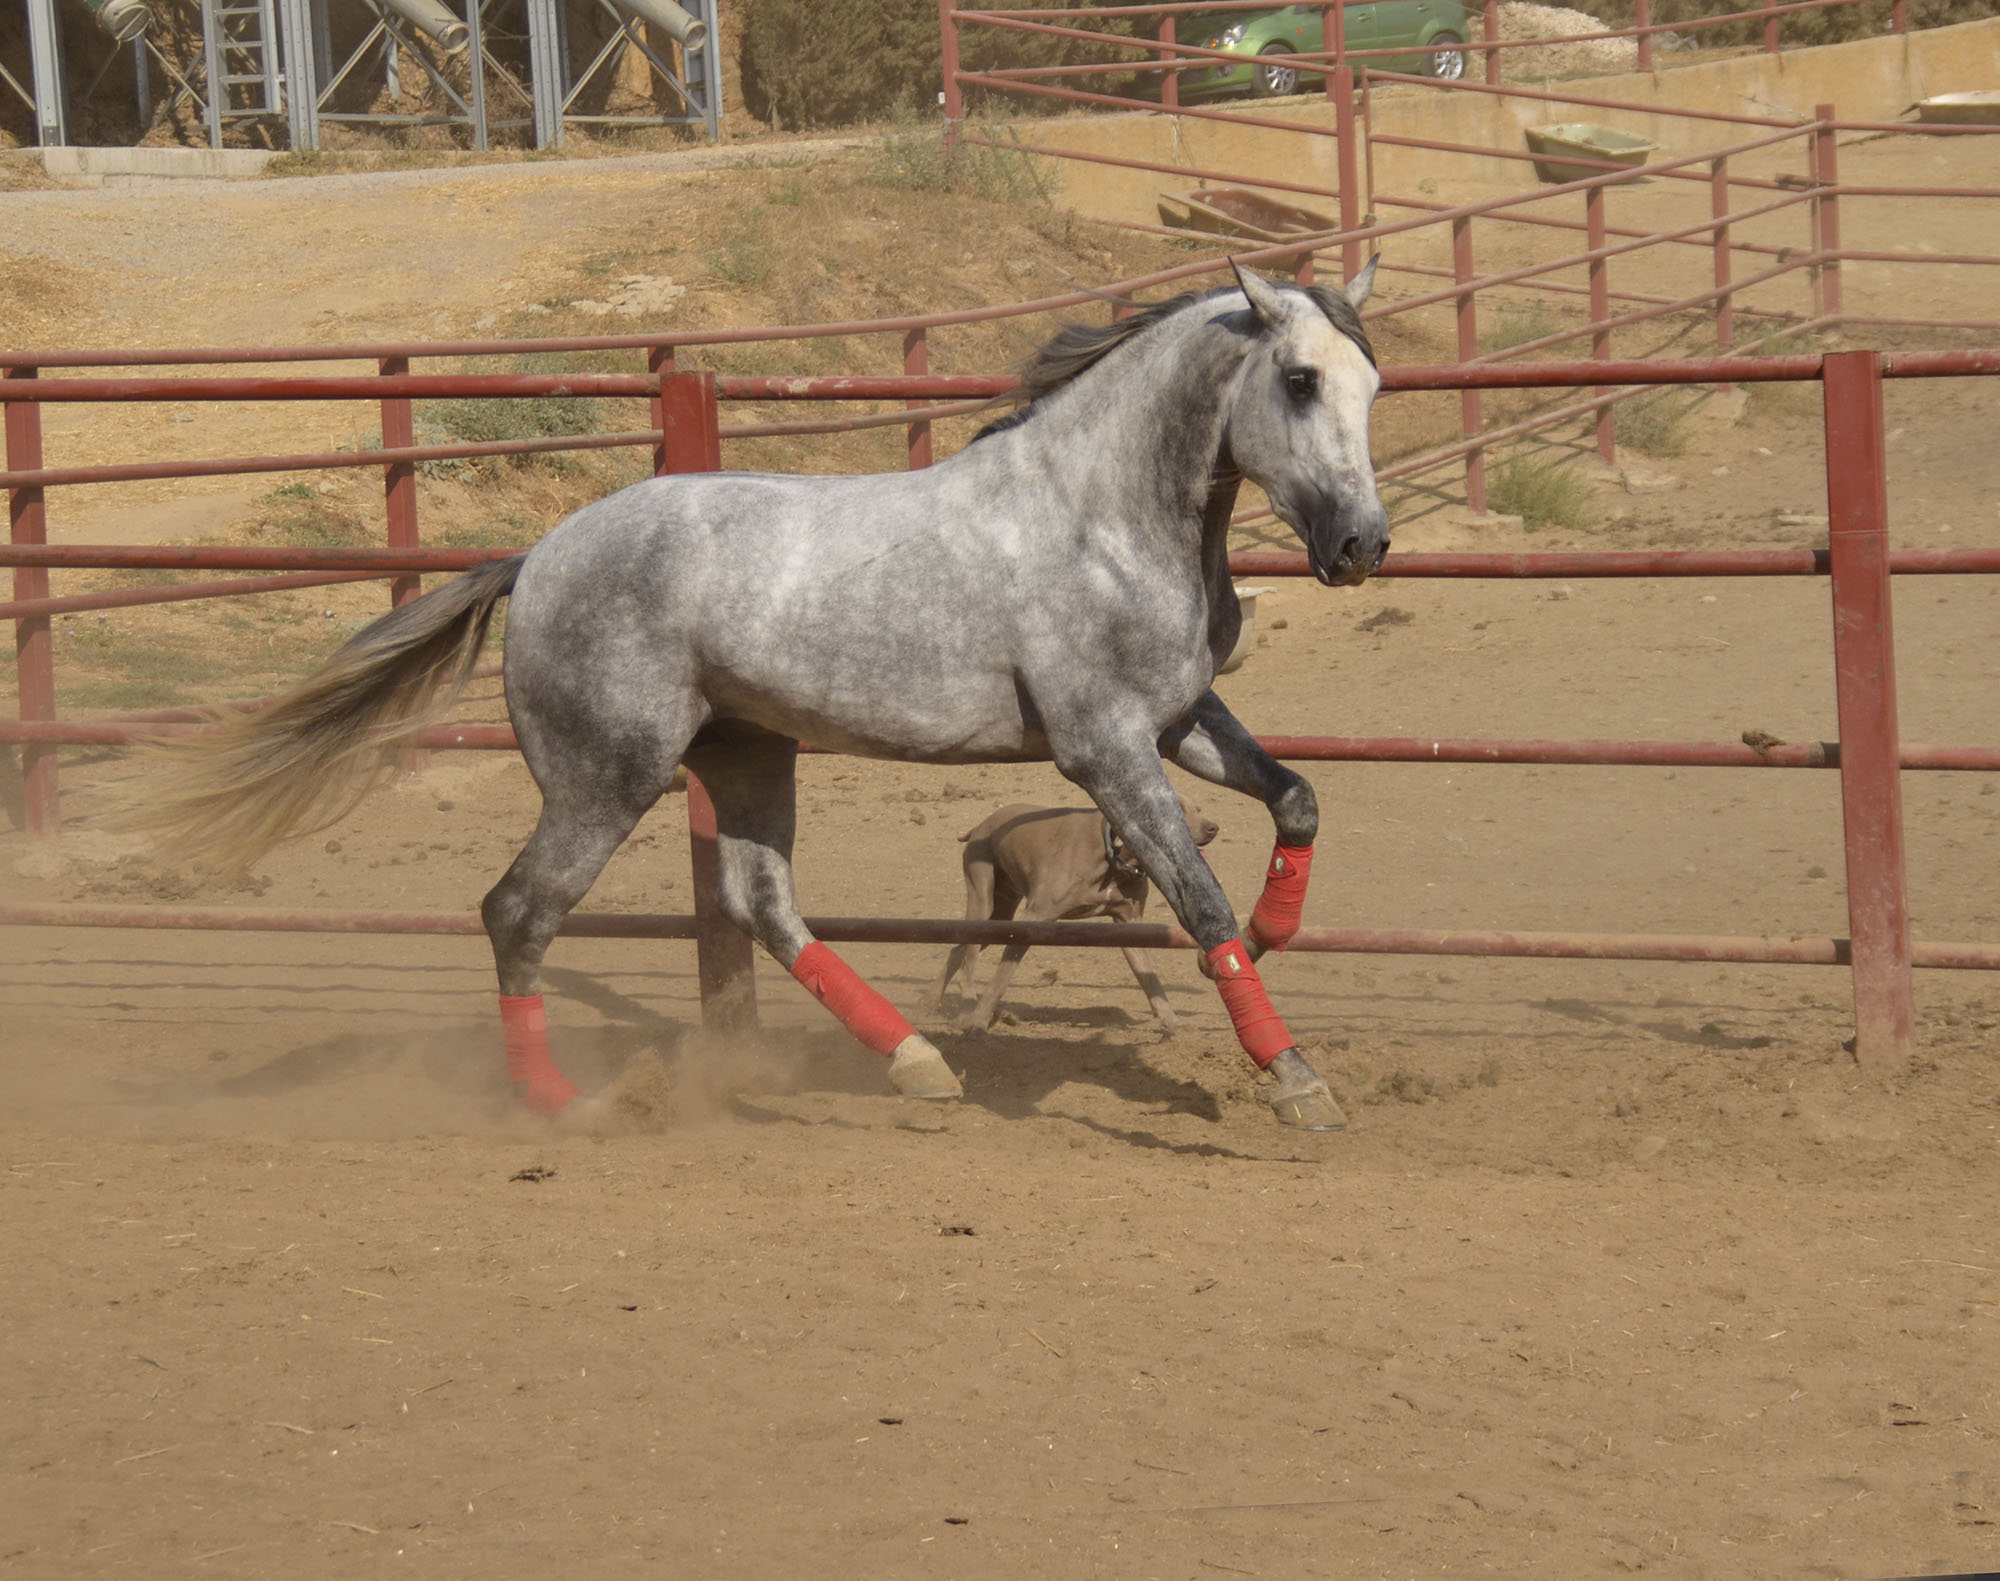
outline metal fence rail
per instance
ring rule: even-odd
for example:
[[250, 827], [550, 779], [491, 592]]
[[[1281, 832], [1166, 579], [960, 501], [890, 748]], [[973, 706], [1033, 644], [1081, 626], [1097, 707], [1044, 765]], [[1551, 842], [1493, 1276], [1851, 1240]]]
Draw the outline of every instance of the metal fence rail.
[[[1824, 387], [1830, 528], [1826, 547], [1790, 550], [1390, 556], [1384, 576], [1557, 577], [1828, 576], [1841, 740], [1788, 744], [1268, 736], [1268, 749], [1294, 761], [1486, 762], [1829, 769], [1841, 775], [1851, 932], [1850, 940], [1312, 929], [1293, 947], [1309, 950], [1848, 965], [1854, 981], [1858, 1049], [1865, 1060], [1884, 1058], [1910, 1047], [1912, 966], [2000, 969], [2000, 946], [1909, 940], [1901, 837], [1900, 770], [2000, 770], [2000, 747], [1904, 744], [1897, 736], [1890, 575], [2000, 572], [2000, 550], [1889, 549], [1881, 386], [1887, 377], [1989, 377], [2000, 372], [2000, 350], [1632, 362], [1480, 363], [1385, 370], [1385, 388], [1394, 391], [1819, 380]], [[112, 744], [205, 728], [183, 710], [83, 722], [56, 718], [49, 619], [55, 613], [381, 577], [409, 597], [420, 573], [458, 570], [513, 552], [418, 546], [413, 494], [398, 511], [394, 480], [412, 464], [404, 446], [365, 459], [384, 470], [392, 534], [383, 550], [47, 545], [44, 489], [134, 475], [129, 467], [44, 469], [39, 415], [44, 404], [185, 399], [340, 399], [406, 403], [419, 395], [598, 393], [650, 400], [658, 426], [616, 437], [653, 448], [658, 472], [710, 470], [720, 465], [723, 401], [930, 400], [992, 397], [1012, 386], [1006, 377], [922, 375], [779, 379], [676, 372], [655, 345], [648, 375], [410, 375], [407, 352], [380, 356], [374, 377], [40, 378], [17, 357], [0, 385], [6, 416], [12, 542], [0, 554], [16, 571], [15, 597], [0, 613], [16, 621], [22, 708], [0, 733], [21, 750], [29, 827], [51, 833], [59, 821], [56, 752], [64, 744]], [[476, 918], [445, 914], [46, 906], [0, 908], [0, 924], [463, 933], [477, 931]], [[880, 919], [822, 919], [815, 927], [831, 940], [1183, 944], [1174, 928]], [[748, 1001], [749, 950], [698, 885], [693, 917], [575, 917], [571, 931], [594, 936], [695, 937], [706, 995], [739, 1013]], [[265, 576], [51, 598], [46, 578], [55, 567], [264, 572]], [[504, 751], [514, 744], [508, 726], [463, 724], [417, 732], [413, 746]], [[690, 784], [689, 813], [698, 874], [713, 855], [713, 813], [697, 781]], [[1232, 556], [1232, 569], [1258, 575], [1306, 575], [1303, 555], [1251, 551]], [[135, 354], [104, 354], [98, 365], [142, 363]], [[348, 454], [291, 461], [355, 464]]]

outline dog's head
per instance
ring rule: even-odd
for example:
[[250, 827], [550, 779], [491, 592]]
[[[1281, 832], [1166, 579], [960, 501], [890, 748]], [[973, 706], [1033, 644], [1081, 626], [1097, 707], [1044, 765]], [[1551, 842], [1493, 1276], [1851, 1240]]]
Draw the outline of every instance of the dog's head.
[[[1107, 861], [1115, 872], [1130, 878], [1144, 877], [1143, 871], [1123, 841], [1117, 837], [1107, 819], [1103, 825]], [[1176, 800], [1197, 847], [1205, 847], [1215, 838], [1220, 827], [1187, 798], [1176, 795]]]

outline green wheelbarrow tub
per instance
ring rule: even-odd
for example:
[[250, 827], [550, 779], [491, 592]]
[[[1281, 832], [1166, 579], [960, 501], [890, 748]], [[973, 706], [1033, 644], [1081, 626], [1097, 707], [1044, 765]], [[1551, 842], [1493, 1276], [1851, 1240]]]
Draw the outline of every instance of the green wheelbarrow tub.
[[[1524, 130], [1530, 151], [1538, 156], [1534, 165], [1538, 180], [1549, 183], [1564, 183], [1607, 174], [1605, 164], [1629, 168], [1641, 167], [1651, 153], [1659, 151], [1663, 146], [1643, 137], [1588, 123], [1563, 123]], [[1578, 158], [1603, 162], [1598, 164], [1582, 164], [1570, 162]], [[1570, 155], [1570, 161], [1558, 156]]]

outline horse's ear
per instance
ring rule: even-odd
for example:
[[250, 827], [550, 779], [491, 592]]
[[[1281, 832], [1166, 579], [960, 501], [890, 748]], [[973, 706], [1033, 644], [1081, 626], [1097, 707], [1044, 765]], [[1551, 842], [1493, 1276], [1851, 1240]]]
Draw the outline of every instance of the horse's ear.
[[1379, 258], [1379, 254], [1371, 256], [1366, 266], [1344, 287], [1344, 294], [1350, 305], [1358, 312], [1370, 297]]
[[1241, 266], [1232, 258], [1230, 262], [1238, 283], [1256, 314], [1267, 327], [1274, 327], [1282, 321], [1285, 312], [1279, 290], [1252, 271]]

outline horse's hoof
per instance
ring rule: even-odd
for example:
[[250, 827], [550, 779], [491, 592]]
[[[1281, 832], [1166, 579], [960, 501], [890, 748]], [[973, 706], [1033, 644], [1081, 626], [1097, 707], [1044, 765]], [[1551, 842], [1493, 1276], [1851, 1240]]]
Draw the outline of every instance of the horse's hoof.
[[956, 1099], [963, 1096], [962, 1084], [946, 1063], [941, 1053], [920, 1034], [913, 1033], [899, 1044], [889, 1066], [890, 1080], [900, 1094], [911, 1097], [936, 1100]]
[[607, 1096], [575, 1097], [552, 1116], [555, 1128], [560, 1133], [573, 1136], [598, 1136], [610, 1134], [615, 1128], [616, 1117], [613, 1103]]
[[1279, 1083], [1266, 1099], [1279, 1122], [1290, 1127], [1319, 1132], [1344, 1130], [1348, 1121], [1326, 1083], [1293, 1048], [1285, 1051], [1268, 1067]]
[[577, 1086], [552, 1069], [529, 1080], [514, 1083], [514, 1094], [517, 1104], [529, 1111], [547, 1118], [554, 1118], [572, 1105], [579, 1095]]

